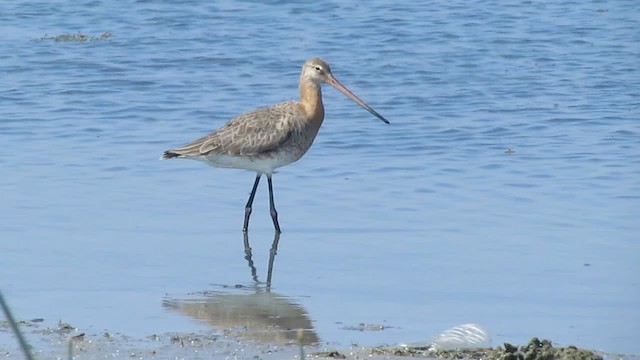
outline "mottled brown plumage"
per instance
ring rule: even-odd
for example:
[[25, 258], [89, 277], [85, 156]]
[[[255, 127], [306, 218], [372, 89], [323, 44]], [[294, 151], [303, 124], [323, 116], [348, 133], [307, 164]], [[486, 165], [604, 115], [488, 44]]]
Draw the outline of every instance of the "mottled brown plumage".
[[[301, 119], [305, 118], [304, 108], [297, 102], [286, 102], [271, 106], [257, 109], [234, 118], [219, 129], [185, 146], [167, 151], [163, 157], [181, 157], [198, 159], [209, 163], [213, 166], [239, 168], [271, 174], [275, 168], [285, 165], [298, 159], [308, 150], [315, 136]], [[277, 157], [282, 161], [275, 161]]]
[[245, 209], [245, 222], [243, 230], [247, 231], [249, 217], [253, 200], [261, 175], [264, 174], [268, 177], [271, 213], [276, 231], [280, 232], [277, 216], [273, 202], [272, 175], [275, 169], [298, 160], [305, 154], [312, 144], [324, 119], [324, 108], [322, 100], [321, 85], [327, 82], [387, 124], [389, 122], [358, 98], [334, 78], [328, 64], [320, 58], [311, 58], [304, 63], [300, 78], [300, 102], [286, 102], [250, 111], [234, 118], [217, 130], [185, 146], [165, 151], [161, 159], [186, 158], [204, 161], [216, 167], [245, 169], [257, 172], [256, 179], [248, 202]]

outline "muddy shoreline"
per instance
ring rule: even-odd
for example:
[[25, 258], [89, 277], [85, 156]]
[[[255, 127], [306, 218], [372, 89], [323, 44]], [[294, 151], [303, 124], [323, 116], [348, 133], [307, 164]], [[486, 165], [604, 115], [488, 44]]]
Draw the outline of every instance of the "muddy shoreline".
[[[158, 359], [188, 359], [220, 357], [239, 359], [287, 359], [300, 358], [301, 354], [306, 358], [368, 359], [396, 359], [410, 357], [444, 359], [483, 359], [528, 360], [566, 359], [577, 360], [620, 359], [638, 359], [634, 356], [608, 354], [572, 346], [557, 347], [549, 340], [534, 338], [524, 345], [504, 344], [489, 349], [439, 350], [430, 347], [402, 346], [359, 347], [356, 343], [347, 348], [335, 348], [325, 345], [302, 345], [293, 341], [287, 344], [269, 343], [246, 339], [241, 328], [195, 333], [176, 333], [152, 334], [143, 338], [134, 338], [124, 334], [105, 331], [100, 333], [89, 333], [61, 321], [55, 327], [45, 326], [42, 318], [27, 321], [19, 321], [18, 323], [36, 358], [69, 358], [70, 351], [74, 359], [119, 358]], [[25, 359], [24, 352], [20, 349], [16, 339], [11, 345], [7, 340], [7, 335], [15, 337], [7, 321], [1, 321], [0, 326], [0, 334], [4, 339], [0, 349], [0, 355], [6, 359]]]

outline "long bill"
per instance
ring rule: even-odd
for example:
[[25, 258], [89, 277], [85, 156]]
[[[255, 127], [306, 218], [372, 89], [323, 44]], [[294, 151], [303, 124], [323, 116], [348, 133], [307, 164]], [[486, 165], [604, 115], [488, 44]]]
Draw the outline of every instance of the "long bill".
[[331, 75], [330, 74], [326, 82], [327, 83], [335, 88], [351, 99], [360, 106], [365, 109], [385, 123], [388, 124], [390, 122], [360, 99], [347, 88]]

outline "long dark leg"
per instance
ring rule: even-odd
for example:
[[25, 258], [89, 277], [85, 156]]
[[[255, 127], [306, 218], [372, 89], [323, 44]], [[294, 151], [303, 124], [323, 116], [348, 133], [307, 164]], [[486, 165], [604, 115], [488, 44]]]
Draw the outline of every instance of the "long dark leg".
[[245, 216], [244, 221], [243, 232], [247, 232], [248, 230], [249, 219], [252, 211], [252, 205], [255, 197], [256, 191], [260, 181], [262, 173], [258, 173], [255, 180], [250, 196], [247, 203], [245, 207]]
[[275, 209], [273, 192], [272, 177], [271, 175], [267, 175], [269, 194], [270, 208], [270, 212], [276, 232], [279, 233], [281, 232], [280, 227], [278, 221], [278, 215], [276, 209]]

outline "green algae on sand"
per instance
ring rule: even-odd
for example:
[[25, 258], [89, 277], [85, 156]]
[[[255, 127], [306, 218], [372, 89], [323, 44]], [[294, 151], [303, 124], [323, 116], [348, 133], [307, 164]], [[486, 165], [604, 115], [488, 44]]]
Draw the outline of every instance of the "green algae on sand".
[[560, 347], [553, 347], [551, 341], [547, 340], [539, 340], [536, 336], [526, 344], [520, 347], [507, 343], [496, 348], [482, 349], [440, 350], [429, 347], [417, 347], [375, 348], [370, 351], [374, 355], [386, 355], [419, 357], [443, 359], [472, 359], [505, 360], [603, 360], [602, 356], [590, 350], [580, 349], [574, 346]]

